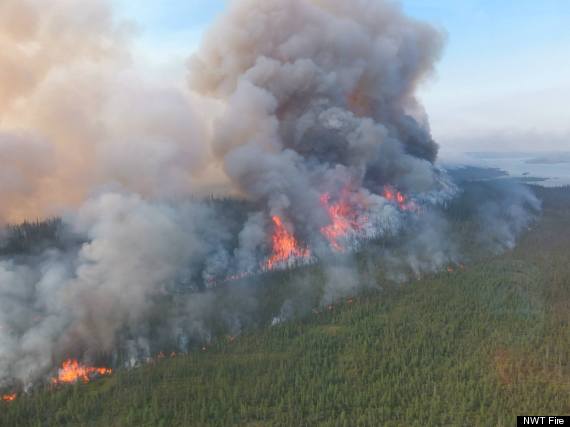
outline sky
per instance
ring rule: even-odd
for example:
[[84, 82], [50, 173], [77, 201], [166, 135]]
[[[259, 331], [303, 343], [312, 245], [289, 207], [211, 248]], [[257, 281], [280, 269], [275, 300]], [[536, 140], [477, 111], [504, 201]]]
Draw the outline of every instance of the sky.
[[[570, 94], [570, 0], [402, 0], [401, 5], [410, 16], [430, 22], [447, 33], [447, 44], [436, 76], [421, 88], [420, 96], [430, 117], [433, 135], [444, 151], [457, 151], [570, 150], [570, 109], [567, 104]], [[138, 29], [137, 51], [152, 63], [158, 73], [171, 73], [173, 79], [183, 81], [185, 60], [199, 45], [202, 34], [228, 4], [226, 0], [112, 0], [120, 16], [135, 21]]]

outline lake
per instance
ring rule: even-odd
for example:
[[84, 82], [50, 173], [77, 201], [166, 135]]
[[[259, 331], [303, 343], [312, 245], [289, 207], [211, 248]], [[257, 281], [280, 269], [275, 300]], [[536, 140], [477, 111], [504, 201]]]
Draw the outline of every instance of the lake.
[[499, 169], [505, 172], [511, 177], [529, 181], [533, 181], [533, 183], [547, 187], [553, 187], [570, 185], [570, 152], [520, 152], [514, 153], [492, 152], [473, 152], [469, 153], [461, 153], [443, 154], [441, 162], [443, 166], [453, 168], [463, 165]]

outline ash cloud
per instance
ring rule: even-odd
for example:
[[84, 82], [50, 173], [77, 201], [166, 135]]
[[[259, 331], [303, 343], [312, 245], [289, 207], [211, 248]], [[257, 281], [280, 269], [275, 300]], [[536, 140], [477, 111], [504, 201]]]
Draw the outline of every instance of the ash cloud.
[[[299, 0], [245, 0], [234, 2], [207, 34], [199, 51], [189, 59], [188, 90], [177, 89], [171, 82], [148, 82], [134, 65], [129, 51], [130, 25], [116, 21], [106, 1], [53, 0], [49, 6], [33, 0], [4, 0], [0, 6], [0, 160], [7, 165], [0, 170], [0, 220], [7, 223], [57, 214], [63, 218], [66, 241], [42, 251], [17, 255], [0, 253], [0, 386], [27, 386], [50, 374], [65, 357], [76, 357], [90, 363], [102, 358], [130, 365], [166, 348], [185, 351], [194, 343], [207, 341], [221, 331], [235, 335], [249, 326], [306, 312], [309, 299], [325, 304], [358, 291], [360, 281], [351, 254], [369, 240], [393, 240], [408, 231], [401, 255], [389, 249], [376, 253], [397, 279], [403, 270], [417, 275], [437, 269], [458, 257], [442, 213], [458, 189], [435, 163], [438, 147], [431, 137], [426, 113], [415, 95], [416, 87], [432, 74], [445, 38], [431, 26], [404, 16], [400, 7], [389, 1]], [[293, 279], [291, 295], [266, 299], [257, 278], [271, 252], [274, 217], [282, 218], [284, 238], [312, 251], [308, 260], [293, 260], [300, 265], [320, 262], [323, 266], [323, 290], [317, 291], [313, 282]], [[498, 237], [506, 249], [525, 225], [507, 225], [524, 211], [513, 206]], [[504, 205], [481, 205], [482, 227], [489, 231], [499, 223], [493, 221]], [[232, 199], [209, 200], [195, 195], [208, 193], [213, 184]], [[387, 185], [398, 189], [398, 195], [383, 193]], [[515, 196], [508, 206], [521, 205]]]

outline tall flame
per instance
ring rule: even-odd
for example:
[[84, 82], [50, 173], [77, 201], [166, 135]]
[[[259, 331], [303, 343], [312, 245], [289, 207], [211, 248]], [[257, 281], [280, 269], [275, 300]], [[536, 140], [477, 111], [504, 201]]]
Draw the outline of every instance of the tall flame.
[[88, 382], [94, 377], [99, 376], [107, 376], [112, 374], [112, 369], [108, 368], [92, 367], [88, 367], [79, 363], [77, 360], [70, 359], [63, 362], [62, 366], [59, 370], [57, 378], [52, 378], [51, 381], [54, 384], [68, 384], [75, 383], [79, 381]]
[[274, 229], [272, 237], [272, 256], [266, 261], [265, 266], [266, 269], [271, 270], [281, 265], [297, 259], [307, 259], [311, 257], [311, 253], [309, 249], [301, 247], [298, 243], [296, 237], [284, 226], [282, 219], [278, 216], [272, 216], [272, 220], [274, 224]]
[[388, 185], [384, 187], [384, 191], [383, 195], [386, 200], [396, 203], [401, 210], [406, 211], [410, 211], [414, 212], [418, 211], [418, 205], [413, 201], [408, 201], [407, 197], [402, 193], [391, 186]]
[[[369, 201], [366, 194], [351, 192], [350, 187], [346, 187], [333, 199], [329, 193], [322, 194], [320, 198], [321, 205], [327, 213], [329, 218], [329, 224], [320, 228], [321, 233], [329, 243], [331, 249], [336, 252], [343, 253], [350, 250], [349, 246], [353, 247], [358, 241], [375, 237], [374, 228], [370, 218]], [[213, 286], [220, 283], [240, 280], [263, 271], [269, 271], [281, 268], [289, 268], [315, 261], [309, 247], [301, 245], [280, 216], [275, 215], [271, 217], [273, 224], [273, 231], [271, 236], [272, 250], [270, 257], [261, 263], [258, 271], [237, 272], [222, 278], [211, 277], [207, 279], [209, 284]], [[419, 212], [419, 208], [415, 201], [409, 200], [403, 193], [388, 185], [383, 188], [383, 195], [386, 200], [397, 205], [401, 211]]]
[[327, 192], [320, 197], [321, 204], [326, 210], [330, 219], [330, 224], [321, 228], [321, 232], [328, 240], [333, 250], [340, 252], [344, 252], [345, 248], [339, 241], [351, 233], [351, 232], [361, 230], [363, 221], [364, 223], [368, 218], [362, 218], [355, 210], [350, 202], [348, 201], [346, 196], [341, 197], [341, 199], [335, 203], [331, 203], [330, 196]]

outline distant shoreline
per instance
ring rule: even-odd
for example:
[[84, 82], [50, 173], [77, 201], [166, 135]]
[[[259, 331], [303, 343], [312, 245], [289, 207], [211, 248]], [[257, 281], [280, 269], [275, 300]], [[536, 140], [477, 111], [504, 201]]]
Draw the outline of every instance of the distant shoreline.
[[[453, 167], [447, 167], [446, 169], [454, 179], [460, 182], [471, 181], [487, 181], [498, 180], [513, 181], [525, 184], [553, 183], [553, 178], [534, 176], [528, 174], [520, 176], [514, 175], [501, 168], [481, 166], [463, 165], [456, 165]], [[567, 185], [567, 184], [562, 183], [558, 186], [563, 187]]]
[[560, 158], [558, 159], [546, 157], [540, 157], [542, 158], [537, 158], [531, 159], [526, 161], [527, 164], [546, 164], [544, 165], [551, 164], [565, 164], [570, 163], [570, 158]]
[[550, 159], [563, 160], [566, 162], [570, 162], [570, 151], [535, 151], [526, 152], [522, 151], [508, 152], [499, 151], [495, 152], [483, 151], [481, 152], [465, 152], [464, 154], [472, 158], [485, 159], [536, 159]]
[[[526, 183], [533, 183], [537, 185], [548, 187], [570, 186], [570, 151], [529, 151], [509, 152], [499, 151], [497, 152], [471, 152], [463, 153], [463, 157], [451, 158], [445, 163], [458, 167], [462, 165], [467, 165], [494, 170], [489, 174], [496, 175], [498, 170], [505, 173], [506, 177], [495, 177], [503, 179], [511, 179]], [[488, 173], [479, 172], [486, 178], [491, 178]]]

